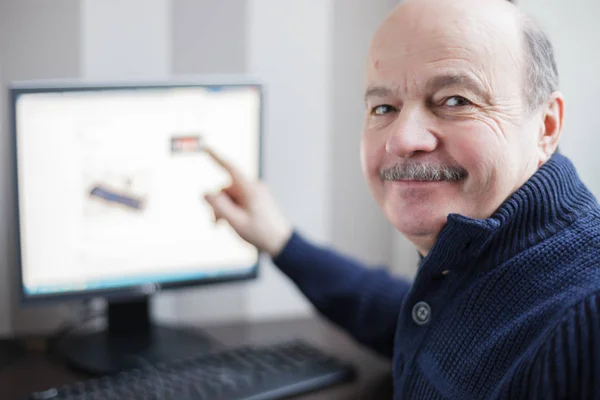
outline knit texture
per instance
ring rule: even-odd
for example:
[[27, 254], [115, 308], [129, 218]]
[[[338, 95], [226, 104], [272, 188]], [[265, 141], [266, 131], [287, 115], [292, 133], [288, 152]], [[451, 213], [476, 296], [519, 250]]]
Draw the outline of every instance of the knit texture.
[[[390, 275], [384, 268], [371, 268], [326, 248], [313, 245], [296, 231], [274, 262], [300, 289], [323, 315], [346, 330], [360, 342], [393, 359], [394, 398], [402, 399], [600, 399], [600, 210], [596, 200], [579, 178], [572, 163], [564, 156], [555, 155], [487, 220], [476, 220], [452, 213], [429, 255], [420, 261], [416, 277], [412, 283]], [[432, 310], [425, 325], [417, 324], [412, 309], [424, 301]]]

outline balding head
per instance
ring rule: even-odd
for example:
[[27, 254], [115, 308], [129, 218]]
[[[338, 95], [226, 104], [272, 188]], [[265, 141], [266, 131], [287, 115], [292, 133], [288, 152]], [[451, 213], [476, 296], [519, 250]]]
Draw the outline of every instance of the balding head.
[[[532, 111], [544, 103], [559, 87], [559, 75], [553, 47], [546, 33], [535, 20], [515, 6], [514, 1], [508, 0], [485, 0], [472, 2], [459, 0], [442, 5], [440, 1], [410, 0], [405, 0], [393, 11], [385, 22], [394, 22], [403, 11], [402, 6], [412, 2], [418, 1], [422, 2], [421, 6], [430, 17], [446, 13], [449, 8], [459, 12], [465, 11], [465, 6], [471, 12], [487, 11], [487, 17], [492, 16], [492, 22], [500, 23], [500, 19], [493, 21], [497, 15], [503, 15], [513, 19], [516, 26], [512, 27], [519, 30], [510, 29], [510, 36], [505, 36], [505, 40], [516, 39], [520, 41], [520, 45], [513, 44], [514, 48], [520, 48], [522, 55], [521, 63], [522, 73], [521, 78], [524, 100], [528, 110]], [[511, 34], [518, 32], [518, 38]], [[475, 3], [477, 9], [472, 8]], [[494, 14], [498, 12], [503, 14]]]
[[557, 76], [551, 46], [536, 24], [506, 0], [406, 0], [400, 4], [382, 24], [372, 41], [367, 68], [367, 86], [365, 97], [367, 112], [362, 149], [363, 168], [375, 197], [390, 221], [426, 254], [451, 212], [475, 218], [488, 218], [504, 200], [521, 186], [553, 153], [562, 129], [562, 96], [556, 92]]
[[[428, 58], [426, 53], [438, 53], [440, 60], [446, 58], [452, 63], [485, 61], [495, 57], [498, 61], [486, 67], [492, 69], [510, 71], [514, 78], [522, 82], [526, 81], [523, 67], [527, 55], [522, 28], [521, 15], [513, 4], [500, 0], [455, 0], [451, 1], [429, 0], [406, 0], [399, 4], [379, 28], [372, 41], [368, 72], [372, 73], [387, 59], [394, 57], [408, 59], [416, 57]], [[494, 77], [493, 71], [486, 77], [481, 76], [482, 84], [491, 85], [487, 80]], [[473, 65], [472, 71], [477, 74], [481, 73], [482, 65]], [[436, 67], [433, 55], [431, 67]]]

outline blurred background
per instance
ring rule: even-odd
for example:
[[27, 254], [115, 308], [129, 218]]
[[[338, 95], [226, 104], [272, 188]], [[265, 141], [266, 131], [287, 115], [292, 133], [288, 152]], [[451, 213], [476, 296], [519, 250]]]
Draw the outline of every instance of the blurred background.
[[[397, 274], [411, 277], [416, 270], [417, 252], [387, 223], [369, 194], [360, 169], [359, 142], [363, 117], [363, 85], [365, 60], [371, 35], [388, 12], [397, 4], [397, 0], [0, 0], [0, 334], [48, 332], [58, 326], [72, 305], [20, 307], [16, 290], [16, 217], [12, 181], [14, 156], [9, 144], [7, 84], [13, 80], [52, 79], [115, 80], [164, 79], [189, 75], [238, 74], [258, 78], [266, 84], [264, 139], [264, 178], [288, 218], [307, 237], [376, 266], [384, 265]], [[560, 150], [574, 161], [582, 177], [595, 194], [600, 196], [600, 158], [595, 155], [600, 143], [600, 120], [596, 115], [596, 95], [600, 90], [600, 59], [594, 42], [600, 35], [596, 20], [600, 12], [600, 3], [593, 0], [519, 0], [519, 6], [536, 17], [549, 34], [555, 46], [561, 77], [561, 88], [566, 98], [566, 123]], [[189, 323], [293, 317], [313, 313], [312, 308], [282, 275], [264, 258], [257, 281], [166, 292], [155, 297], [154, 310], [158, 320]]]

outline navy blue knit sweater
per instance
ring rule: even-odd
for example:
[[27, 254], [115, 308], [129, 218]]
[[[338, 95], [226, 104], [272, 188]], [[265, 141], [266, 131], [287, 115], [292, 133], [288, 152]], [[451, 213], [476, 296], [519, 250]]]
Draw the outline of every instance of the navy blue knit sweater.
[[415, 280], [411, 283], [392, 276], [383, 269], [370, 268], [325, 248], [314, 246], [295, 232], [281, 253], [273, 262], [292, 279], [320, 312], [347, 331], [360, 342], [393, 358], [394, 392], [397, 399], [579, 399], [600, 398], [600, 210], [594, 197], [581, 182], [571, 162], [561, 155], [554, 155], [534, 176], [504, 203], [490, 219], [478, 220], [452, 214], [429, 254], [421, 261]]

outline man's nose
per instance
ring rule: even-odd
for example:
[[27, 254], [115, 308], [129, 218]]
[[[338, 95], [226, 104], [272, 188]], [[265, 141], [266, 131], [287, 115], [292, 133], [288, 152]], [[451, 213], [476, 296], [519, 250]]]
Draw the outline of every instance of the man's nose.
[[386, 142], [386, 151], [392, 155], [402, 158], [407, 158], [419, 153], [426, 153], [431, 152], [438, 146], [438, 139], [434, 133], [428, 128], [427, 118], [418, 107], [409, 108], [405, 106], [398, 115], [398, 117], [390, 127], [391, 131]]

